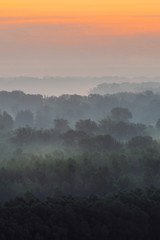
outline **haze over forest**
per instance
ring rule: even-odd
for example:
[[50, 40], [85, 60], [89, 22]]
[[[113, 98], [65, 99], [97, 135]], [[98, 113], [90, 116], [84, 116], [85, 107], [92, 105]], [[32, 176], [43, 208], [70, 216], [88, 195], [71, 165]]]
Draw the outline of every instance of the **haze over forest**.
[[159, 240], [160, 206], [160, 0], [131, 0], [0, 0], [0, 240], [133, 240]]
[[[155, 93], [160, 93], [160, 77], [142, 77], [144, 76], [134, 77], [113, 76], [93, 77], [74, 77], [46, 76], [42, 78], [32, 77], [28, 77], [20, 76], [18, 77], [12, 77], [4, 78], [0, 77], [0, 91], [6, 90], [7, 91], [11, 91], [18, 90], [23, 91], [26, 93], [36, 94], [40, 94], [48, 96], [59, 96], [63, 94], [72, 94], [87, 95], [91, 93], [105, 94], [109, 94], [120, 92], [141, 92], [151, 90]], [[102, 91], [98, 88], [102, 87]]]

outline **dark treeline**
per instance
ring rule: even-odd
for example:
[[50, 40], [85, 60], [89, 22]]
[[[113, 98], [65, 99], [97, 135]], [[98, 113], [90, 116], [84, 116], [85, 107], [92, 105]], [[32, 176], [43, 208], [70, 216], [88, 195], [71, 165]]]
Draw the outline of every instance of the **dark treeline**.
[[67, 120], [73, 124], [81, 119], [90, 119], [96, 121], [106, 118], [112, 109], [117, 107], [126, 108], [132, 113], [133, 117], [133, 122], [140, 122], [146, 124], [151, 124], [155, 125], [160, 116], [160, 95], [149, 91], [142, 93], [119, 93], [110, 95], [108, 94], [103, 96], [96, 94], [92, 94], [87, 96], [73, 95], [63, 95], [59, 97], [44, 97], [41, 95], [36, 95], [26, 94], [20, 91], [15, 91], [11, 92], [1, 91], [0, 94], [0, 107], [1, 113], [6, 112], [11, 115], [14, 121], [14, 127], [22, 127], [26, 125], [26, 124], [38, 128], [50, 128], [54, 125], [53, 120], [58, 118], [62, 118]]
[[143, 191], [139, 189], [128, 192], [119, 192], [118, 194], [106, 197], [99, 197], [92, 195], [89, 197], [83, 197], [64, 196], [58, 195], [53, 198], [49, 198], [42, 202], [29, 193], [26, 193], [24, 197], [9, 201], [0, 206], [0, 240], [6, 240], [10, 239], [15, 240], [19, 239], [28, 240], [76, 240], [106, 240], [104, 239], [113, 240], [159, 240], [160, 201], [160, 189], [149, 188]]

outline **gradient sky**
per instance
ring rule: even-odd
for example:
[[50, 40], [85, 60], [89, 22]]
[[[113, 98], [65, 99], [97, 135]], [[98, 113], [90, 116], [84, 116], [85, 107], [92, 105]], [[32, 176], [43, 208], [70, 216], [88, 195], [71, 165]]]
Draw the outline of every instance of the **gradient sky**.
[[0, 0], [0, 76], [16, 76], [20, 75], [29, 76], [37, 76], [41, 77], [45, 75], [75, 76], [96, 76], [113, 75], [136, 76], [140, 75], [149, 76], [153, 76], [160, 75], [160, 0], [129, 0], [61, 0]]

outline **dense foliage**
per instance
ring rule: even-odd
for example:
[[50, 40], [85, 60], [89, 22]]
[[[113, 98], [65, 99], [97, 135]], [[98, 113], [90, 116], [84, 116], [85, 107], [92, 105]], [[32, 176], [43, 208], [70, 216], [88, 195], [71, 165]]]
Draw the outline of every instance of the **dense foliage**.
[[[124, 93], [104, 96], [96, 95], [83, 96], [73, 95], [65, 95], [58, 97], [45, 98], [40, 95], [27, 95], [22, 92], [16, 91], [11, 93], [0, 92], [0, 150], [0, 201], [2, 205], [0, 209], [0, 240], [17, 239], [31, 239], [39, 240], [46, 239], [65, 240], [80, 239], [87, 240], [102, 239], [143, 240], [158, 239], [158, 222], [160, 218], [160, 191], [155, 189], [160, 187], [160, 145], [159, 141], [160, 129], [160, 96], [149, 92], [138, 94]], [[134, 119], [142, 119], [137, 123]]]
[[[120, 148], [119, 143], [114, 142], [110, 136], [98, 136], [91, 141], [97, 140], [98, 144], [94, 146], [95, 151], [90, 149], [82, 154], [68, 152], [56, 151], [52, 152], [52, 154], [38, 155], [23, 153], [21, 148], [17, 148], [17, 151], [14, 153], [15, 157], [3, 161], [0, 166], [0, 200], [4, 201], [11, 198], [22, 195], [27, 191], [32, 192], [37, 198], [44, 199], [49, 196], [54, 196], [57, 191], [63, 194], [67, 194], [87, 196], [93, 194], [104, 195], [122, 190], [134, 189], [138, 187], [143, 188], [150, 186], [154, 186], [159, 187], [160, 183], [160, 155], [159, 144], [154, 141], [149, 137], [140, 137], [134, 138], [127, 142], [125, 146]], [[104, 145], [107, 140], [108, 144]], [[139, 144], [136, 145], [136, 140]], [[118, 147], [117, 151], [114, 150]], [[91, 142], [91, 147], [93, 143]]]
[[[63, 194], [67, 194], [87, 196], [94, 194], [104, 195], [122, 190], [136, 189], [137, 187], [144, 188], [151, 185], [159, 187], [160, 181], [160, 146], [159, 142], [152, 139], [152, 137], [147, 135], [150, 132], [155, 130], [160, 131], [157, 127], [152, 127], [141, 124], [130, 123], [128, 118], [132, 117], [127, 108], [114, 108], [106, 119], [103, 119], [98, 123], [89, 119], [77, 121], [72, 129], [67, 120], [57, 118], [54, 122], [55, 126], [51, 129], [36, 129], [29, 126], [13, 129], [10, 126], [11, 121], [9, 116], [6, 112], [1, 115], [5, 124], [0, 131], [0, 194], [0, 200], [5, 201], [14, 197], [23, 195], [26, 191], [31, 191], [37, 198], [44, 199], [49, 196], [54, 196], [57, 191]], [[114, 116], [120, 115], [119, 119]]]
[[148, 91], [141, 93], [129, 93], [125, 92], [121, 93], [102, 95], [95, 94], [91, 94], [87, 96], [73, 95], [68, 95], [68, 94], [57, 97], [54, 96], [50, 97], [44, 97], [41, 95], [36, 95], [26, 94], [20, 91], [6, 92], [8, 91], [0, 91], [0, 109], [2, 112], [5, 111], [9, 113], [15, 121], [14, 126], [18, 127], [22, 127], [26, 125], [34, 126], [37, 128], [52, 128], [54, 125], [54, 121], [56, 118], [68, 120], [71, 124], [75, 124], [75, 122], [81, 119], [90, 119], [96, 121], [106, 118], [110, 113], [113, 108], [127, 108], [132, 114], [134, 122], [140, 122], [146, 124], [150, 124], [155, 125], [157, 121], [160, 117], [160, 95], [152, 92]]
[[26, 193], [23, 198], [17, 198], [6, 203], [0, 207], [0, 240], [6, 240], [10, 239], [15, 240], [19, 239], [28, 240], [76, 240], [98, 240], [96, 239], [102, 240], [106, 239], [111, 240], [155, 240], [159, 239], [160, 204], [160, 190], [151, 188], [144, 191], [139, 189], [129, 192], [119, 192], [118, 194], [106, 197], [98, 197], [94, 195], [87, 197], [83, 197], [64, 196], [58, 195], [53, 198], [49, 198], [44, 201], [39, 200], [29, 193]]

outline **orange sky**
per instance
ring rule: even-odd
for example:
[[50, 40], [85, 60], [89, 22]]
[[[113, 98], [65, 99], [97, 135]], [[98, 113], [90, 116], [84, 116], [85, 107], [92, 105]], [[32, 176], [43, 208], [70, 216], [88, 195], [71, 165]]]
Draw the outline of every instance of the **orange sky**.
[[[22, 74], [34, 74], [38, 72], [38, 64], [40, 67], [41, 75], [46, 74], [72, 74], [73, 68], [78, 69], [73, 71], [73, 74], [80, 74], [87, 65], [89, 70], [84, 70], [84, 74], [90, 75], [94, 69], [94, 74], [112, 74], [112, 72], [118, 74], [125, 74], [125, 66], [129, 66], [127, 74], [136, 72], [140, 65], [151, 74], [159, 73], [157, 60], [159, 60], [160, 54], [159, 39], [160, 41], [160, 0], [154, 0], [90, 0], [0, 0], [0, 70], [1, 74], [6, 75], [10, 72], [10, 74], [18, 74], [18, 70]], [[15, 68], [13, 72], [6, 70]], [[33, 64], [35, 64], [35, 71], [33, 71]], [[143, 74], [144, 70], [137, 73]], [[105, 71], [107, 67], [111, 70]], [[98, 68], [96, 73], [95, 67]], [[50, 70], [54, 67], [54, 71]]]
[[135, 14], [150, 14], [152, 15], [159, 14], [160, 4], [159, 0], [129, 0], [131, 1], [125, 0], [85, 0], [28, 0], [1, 0], [0, 3], [1, 8], [0, 11], [0, 15], [3, 16], [46, 16], [55, 14], [58, 15], [68, 15], [77, 14], [83, 15], [88, 14], [86, 15], [103, 14], [128, 14], [126, 15]]

